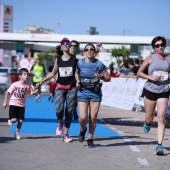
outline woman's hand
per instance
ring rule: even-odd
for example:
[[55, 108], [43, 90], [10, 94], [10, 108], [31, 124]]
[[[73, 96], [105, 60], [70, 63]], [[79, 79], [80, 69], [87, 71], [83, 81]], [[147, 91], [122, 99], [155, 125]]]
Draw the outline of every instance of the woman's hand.
[[96, 73], [96, 74], [93, 75], [98, 79], [103, 79], [103, 74]]
[[42, 83], [40, 82], [41, 83], [37, 83], [35, 87], [35, 89], [37, 89], [41, 87]]
[[76, 83], [76, 87], [78, 90], [81, 86], [81, 85], [80, 81], [77, 81]]
[[150, 80], [155, 81], [160, 81], [160, 76], [153, 75], [149, 77]]

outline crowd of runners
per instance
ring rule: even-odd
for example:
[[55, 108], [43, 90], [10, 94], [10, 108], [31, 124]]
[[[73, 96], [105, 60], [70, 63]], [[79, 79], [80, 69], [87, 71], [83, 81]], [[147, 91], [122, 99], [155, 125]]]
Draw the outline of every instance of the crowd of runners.
[[[107, 68], [100, 60], [96, 59], [96, 56], [99, 51], [99, 42], [96, 46], [91, 43], [86, 44], [84, 48], [84, 55], [76, 54], [76, 50], [78, 46], [78, 42], [74, 40], [72, 42], [67, 38], [63, 38], [60, 43], [56, 48], [57, 57], [52, 70], [46, 77], [45, 69], [38, 58], [35, 65], [31, 68], [31, 73], [34, 74], [33, 81], [34, 89], [28, 82], [29, 71], [25, 68], [21, 68], [19, 71], [19, 81], [13, 83], [6, 92], [3, 107], [6, 108], [8, 104], [8, 96], [11, 95], [9, 102], [9, 118], [8, 122], [11, 126], [14, 122], [18, 122], [16, 130], [14, 134], [15, 139], [21, 139], [19, 132], [22, 126], [25, 116], [25, 112], [26, 94], [28, 93], [36, 95], [36, 101], [40, 101], [41, 85], [47, 81], [54, 79], [57, 74], [57, 82], [53, 81], [53, 88], [49, 100], [55, 101], [56, 111], [56, 116], [58, 121], [58, 125], [56, 131], [56, 135], [63, 136], [63, 142], [72, 142], [72, 139], [69, 134], [69, 129], [71, 125], [73, 114], [77, 119], [79, 118], [80, 128], [80, 132], [78, 135], [78, 141], [82, 143], [85, 139], [85, 136], [88, 128], [87, 145], [89, 148], [94, 147], [93, 139], [96, 126], [98, 113], [102, 99], [102, 82], [110, 82], [112, 77]], [[156, 53], [149, 55], [139, 66], [135, 66], [139, 69], [132, 69], [134, 74], [130, 73], [128, 77], [132, 76], [136, 76], [140, 78], [147, 79], [146, 83], [144, 85], [142, 96], [144, 99], [144, 103], [146, 114], [146, 118], [143, 127], [144, 133], [149, 133], [154, 117], [155, 108], [157, 107], [158, 128], [157, 133], [158, 143], [156, 149], [156, 155], [163, 155], [164, 153], [162, 144], [163, 142], [165, 131], [165, 117], [169, 99], [169, 93], [170, 89], [169, 85], [170, 71], [170, 56], [165, 55], [164, 51], [166, 46], [166, 38], [158, 36], [152, 40], [151, 44], [155, 52]], [[76, 110], [77, 105], [79, 110], [79, 117], [78, 116]], [[87, 126], [87, 122], [89, 119], [89, 129]]]

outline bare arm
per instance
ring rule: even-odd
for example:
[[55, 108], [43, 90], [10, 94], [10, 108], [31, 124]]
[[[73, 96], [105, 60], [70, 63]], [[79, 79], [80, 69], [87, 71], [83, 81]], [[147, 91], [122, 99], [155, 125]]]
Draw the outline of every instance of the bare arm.
[[78, 55], [76, 55], [76, 59], [79, 60], [86, 58], [86, 56]]
[[111, 80], [111, 78], [107, 70], [103, 72], [102, 75], [101, 79], [105, 82], [110, 82]]
[[57, 63], [57, 59], [56, 58], [55, 62], [52, 72], [47, 76], [39, 83], [36, 85], [36, 89], [37, 88], [43, 84], [45, 82], [49, 80], [55, 76], [57, 72], [58, 67]]
[[55, 62], [52, 72], [41, 81], [41, 85], [42, 84], [47, 81], [54, 77], [56, 75], [58, 67], [57, 63], [57, 59], [56, 58]]
[[110, 74], [109, 76], [107, 69], [106, 71], [105, 71], [101, 74], [95, 74], [95, 77], [99, 79], [101, 79], [105, 82], [110, 82], [111, 80]]
[[79, 89], [81, 85], [80, 84], [80, 77], [79, 72], [80, 71], [76, 70], [75, 75], [76, 83], [76, 87]]
[[5, 96], [3, 104], [3, 108], [6, 108], [7, 106], [8, 98], [9, 94], [8, 90], [5, 95]]

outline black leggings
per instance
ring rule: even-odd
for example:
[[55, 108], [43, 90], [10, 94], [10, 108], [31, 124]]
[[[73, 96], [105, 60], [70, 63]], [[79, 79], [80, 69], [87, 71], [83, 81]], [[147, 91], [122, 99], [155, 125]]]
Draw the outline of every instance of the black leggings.
[[72, 113], [75, 107], [75, 103], [77, 103], [77, 91], [75, 86], [72, 86], [70, 90], [66, 90], [60, 89], [57, 87], [56, 88], [55, 97], [56, 95], [56, 115], [58, 119], [63, 119], [64, 115], [64, 104], [66, 104], [65, 113], [65, 117], [64, 124], [66, 128], [69, 128], [72, 120]]

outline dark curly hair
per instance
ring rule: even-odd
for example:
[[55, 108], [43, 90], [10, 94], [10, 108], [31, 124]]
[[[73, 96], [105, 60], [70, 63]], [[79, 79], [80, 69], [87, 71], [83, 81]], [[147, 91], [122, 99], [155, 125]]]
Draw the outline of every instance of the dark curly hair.
[[161, 40], [165, 45], [166, 47], [166, 39], [165, 38], [161, 36], [158, 36], [154, 38], [151, 43], [153, 50], [156, 42]]
[[59, 46], [56, 46], [56, 52], [58, 56], [62, 56], [63, 55], [63, 51], [61, 49], [61, 45], [57, 45]]

